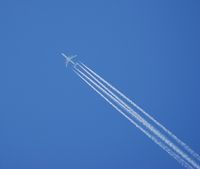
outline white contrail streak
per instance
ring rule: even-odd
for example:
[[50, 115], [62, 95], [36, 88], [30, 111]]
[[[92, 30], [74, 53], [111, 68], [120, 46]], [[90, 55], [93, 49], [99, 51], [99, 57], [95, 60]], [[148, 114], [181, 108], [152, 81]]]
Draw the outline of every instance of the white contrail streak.
[[[129, 113], [130, 113], [141, 123], [152, 132], [164, 142], [180, 155], [187, 161], [192, 165], [197, 168], [200, 168], [198, 164], [194, 161], [186, 154], [181, 150], [174, 144], [162, 134], [155, 128], [150, 124], [134, 111], [127, 105], [121, 100], [120, 102], [117, 96], [114, 97], [107, 92], [108, 91], [103, 90], [103, 88], [99, 86], [93, 81], [93, 84], [99, 88], [99, 90], [103, 91], [107, 95], [113, 100], [116, 102], [124, 109]], [[80, 73], [86, 78], [89, 80], [92, 80], [89, 78], [82, 72], [78, 69], [75, 69]], [[116, 99], [117, 97], [118, 99]]]
[[112, 106], [125, 117], [133, 124], [139, 129], [153, 141], [169, 154], [174, 158], [181, 164], [185, 167], [189, 169], [193, 169], [194, 168], [190, 165], [183, 159], [173, 151], [167, 146], [161, 142], [147, 131], [140, 126], [129, 117], [121, 110], [115, 105], [99, 91], [90, 83], [94, 83], [92, 82], [87, 82], [89, 81], [85, 79], [81, 74], [76, 71], [73, 71], [86, 83], [95, 91], [102, 97]]
[[147, 117], [151, 120], [164, 131], [180, 145], [195, 158], [200, 161], [200, 157], [199, 154], [198, 154], [182, 141], [175, 135], [164, 126], [161, 124], [154, 118], [146, 112], [140, 107], [126, 96], [118, 90], [113, 86], [110, 84], [100, 76], [97, 74], [92, 70], [85, 65], [86, 64], [81, 63], [83, 66], [101, 81], [109, 87], [115, 92], [123, 98], [137, 109], [141, 112]]

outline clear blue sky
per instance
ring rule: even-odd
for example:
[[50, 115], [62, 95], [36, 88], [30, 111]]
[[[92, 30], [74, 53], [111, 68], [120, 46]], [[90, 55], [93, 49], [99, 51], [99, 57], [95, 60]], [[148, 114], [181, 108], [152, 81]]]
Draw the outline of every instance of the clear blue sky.
[[196, 0], [191, 1], [181, 0], [155, 1], [143, 0], [54, 0], [34, 0], [30, 1], [22, 0], [1, 0], [0, 5], [0, 124], [0, 169], [7, 169], [128, 169], [147, 169], [151, 168], [174, 169], [179, 169], [181, 166], [112, 108], [87, 86], [69, 69], [65, 69], [64, 60], [60, 53], [78, 54], [78, 58], [126, 94], [138, 104], [171, 130], [200, 154], [200, 107], [200, 46], [200, 2]]

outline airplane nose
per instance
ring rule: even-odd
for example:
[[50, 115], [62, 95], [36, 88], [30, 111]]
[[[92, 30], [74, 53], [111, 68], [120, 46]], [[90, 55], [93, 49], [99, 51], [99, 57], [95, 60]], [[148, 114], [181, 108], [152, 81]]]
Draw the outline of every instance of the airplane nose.
[[62, 56], [66, 58], [66, 55], [63, 53], [61, 53]]

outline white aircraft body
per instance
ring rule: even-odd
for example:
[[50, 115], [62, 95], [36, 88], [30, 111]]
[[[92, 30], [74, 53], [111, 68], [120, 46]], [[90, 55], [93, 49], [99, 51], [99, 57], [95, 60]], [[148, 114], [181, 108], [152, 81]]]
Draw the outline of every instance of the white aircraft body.
[[63, 55], [66, 60], [65, 59], [66, 68], [70, 62], [71, 63], [74, 65], [75, 65], [75, 62], [72, 60], [78, 55], [68, 56], [67, 56], [63, 53], [61, 53], [62, 57]]

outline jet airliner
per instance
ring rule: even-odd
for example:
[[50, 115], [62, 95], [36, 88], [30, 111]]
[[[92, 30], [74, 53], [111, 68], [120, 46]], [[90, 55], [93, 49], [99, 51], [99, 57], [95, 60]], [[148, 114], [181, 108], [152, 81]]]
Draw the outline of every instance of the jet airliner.
[[77, 58], [77, 55], [69, 56], [67, 56], [63, 53], [61, 53], [62, 57], [63, 55], [66, 60], [65, 59], [66, 68], [70, 62], [71, 63], [74, 65], [75, 65], [75, 62], [73, 60], [76, 56]]

